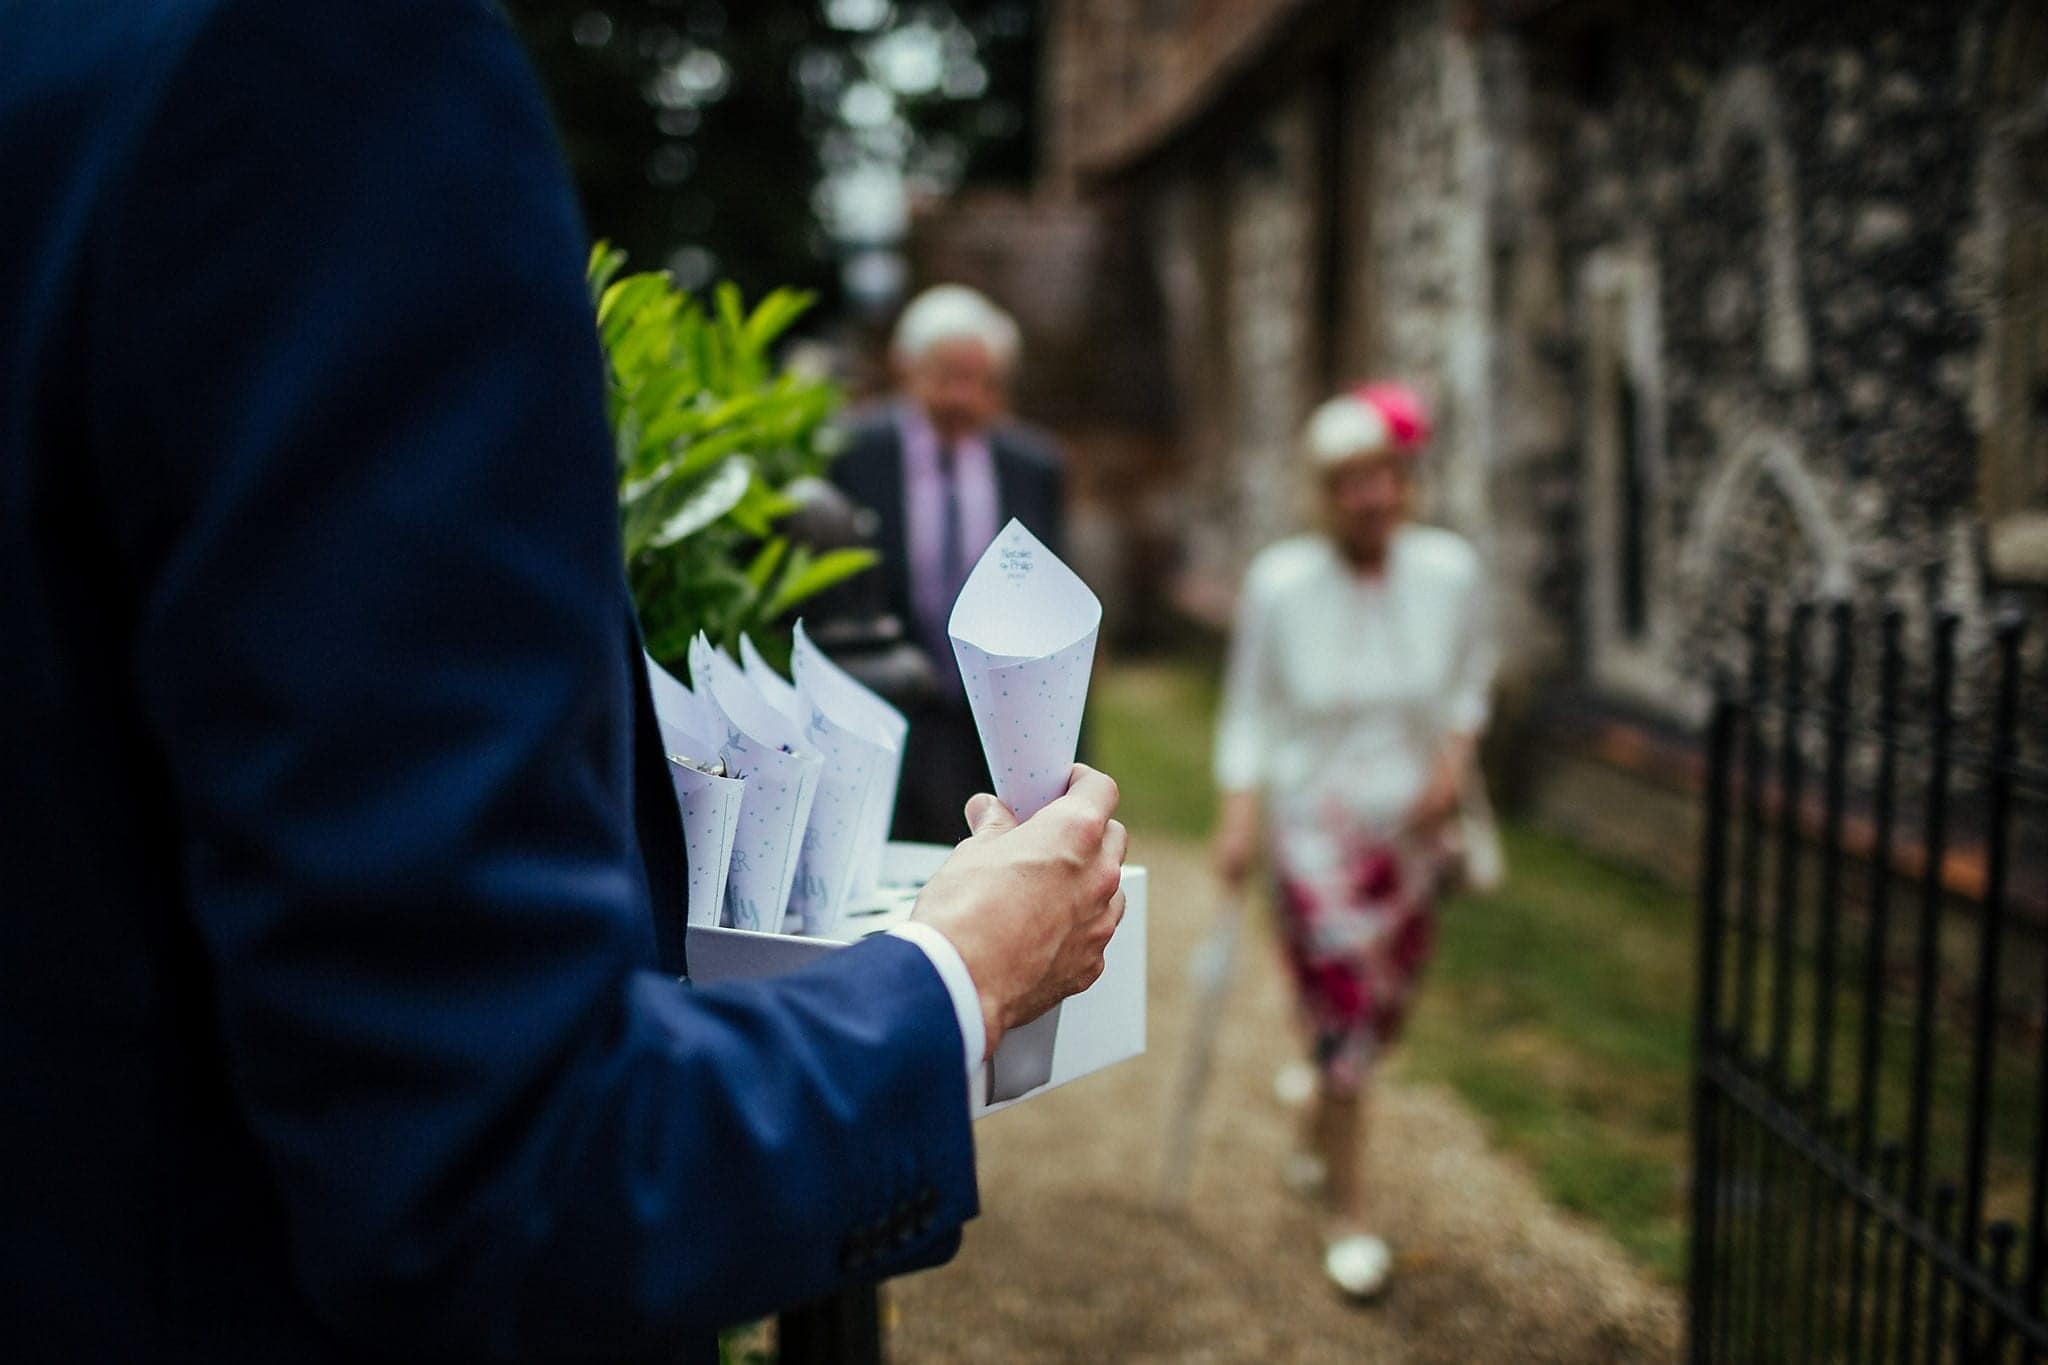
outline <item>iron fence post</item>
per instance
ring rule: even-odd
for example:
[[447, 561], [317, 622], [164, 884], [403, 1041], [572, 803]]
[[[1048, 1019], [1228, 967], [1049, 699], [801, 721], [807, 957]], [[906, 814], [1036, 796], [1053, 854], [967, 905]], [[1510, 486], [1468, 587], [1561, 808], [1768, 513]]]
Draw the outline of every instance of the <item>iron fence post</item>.
[[1711, 1359], [1715, 1258], [1715, 1179], [1719, 1166], [1716, 1100], [1709, 1061], [1715, 1054], [1720, 1017], [1728, 789], [1735, 709], [1727, 684], [1717, 683], [1708, 734], [1707, 808], [1701, 864], [1695, 1074], [1693, 1220], [1690, 1273], [1692, 1289], [1689, 1324], [1691, 1358], [1701, 1363]]

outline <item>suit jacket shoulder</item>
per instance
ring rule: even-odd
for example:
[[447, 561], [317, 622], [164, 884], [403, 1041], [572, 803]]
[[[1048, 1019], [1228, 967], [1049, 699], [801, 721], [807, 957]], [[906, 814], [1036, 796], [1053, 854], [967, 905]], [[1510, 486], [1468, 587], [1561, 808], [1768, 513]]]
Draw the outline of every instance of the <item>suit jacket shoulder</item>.
[[857, 503], [876, 512], [884, 519], [876, 539], [886, 544], [892, 536], [900, 535], [900, 504], [903, 493], [901, 434], [893, 405], [875, 404], [849, 412], [838, 424], [844, 442], [828, 471], [830, 479]]
[[829, 469], [830, 480], [873, 517], [870, 542], [879, 554], [883, 597], [887, 610], [906, 623], [910, 620], [905, 514], [903, 504], [902, 442], [894, 405], [883, 401], [854, 410], [840, 420], [845, 443]]
[[849, 463], [863, 464], [884, 450], [899, 447], [900, 435], [894, 404], [875, 402], [855, 407], [842, 414], [836, 424], [844, 439], [844, 444], [835, 464], [836, 469]]
[[996, 429], [991, 439], [1004, 515], [1016, 517], [1056, 554], [1064, 555], [1065, 468], [1063, 458], [1054, 439], [1047, 433], [1021, 422], [1009, 422]]
[[1065, 458], [1056, 438], [1043, 429], [1021, 421], [1009, 421], [998, 427], [994, 433], [992, 446], [1005, 457], [1014, 460], [1038, 473], [1059, 477], [1064, 473]]

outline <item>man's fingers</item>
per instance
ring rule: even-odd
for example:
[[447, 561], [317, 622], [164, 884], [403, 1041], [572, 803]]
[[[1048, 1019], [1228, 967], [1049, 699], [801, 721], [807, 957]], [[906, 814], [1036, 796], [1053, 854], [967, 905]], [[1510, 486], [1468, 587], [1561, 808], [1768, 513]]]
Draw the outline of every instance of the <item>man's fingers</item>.
[[1128, 851], [1129, 839], [1128, 831], [1121, 821], [1111, 819], [1106, 827], [1103, 845], [1103, 852], [1116, 866], [1121, 867], [1125, 860]]
[[971, 837], [1000, 833], [1016, 827], [1017, 822], [1013, 814], [995, 797], [987, 793], [977, 793], [966, 802], [965, 815]]
[[1084, 927], [1081, 940], [1091, 947], [1081, 970], [1081, 976], [1074, 988], [1074, 993], [1087, 989], [1102, 975], [1106, 967], [1105, 951], [1126, 912], [1126, 894], [1120, 890], [1111, 898], [1107, 907]]
[[1111, 819], [1102, 832], [1101, 841], [1093, 858], [1091, 877], [1085, 892], [1092, 901], [1104, 902], [1121, 891], [1121, 869], [1128, 846], [1128, 830], [1119, 822]]
[[1069, 786], [1061, 801], [1074, 803], [1078, 808], [1099, 819], [1106, 821], [1115, 811], [1121, 797], [1116, 783], [1106, 775], [1086, 765], [1077, 763], [1072, 768]]
[[1106, 944], [1121, 922], [1126, 910], [1126, 893], [1119, 888], [1108, 900], [1103, 908], [1080, 924], [1075, 932], [1082, 941]]

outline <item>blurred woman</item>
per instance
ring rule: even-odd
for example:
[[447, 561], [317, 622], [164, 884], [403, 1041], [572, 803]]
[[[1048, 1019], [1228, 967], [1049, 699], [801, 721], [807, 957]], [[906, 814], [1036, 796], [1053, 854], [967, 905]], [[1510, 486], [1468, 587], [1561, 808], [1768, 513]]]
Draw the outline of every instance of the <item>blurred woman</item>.
[[1492, 658], [1479, 560], [1469, 544], [1452, 533], [1410, 523], [1415, 468], [1430, 434], [1420, 399], [1400, 385], [1374, 384], [1332, 399], [1311, 415], [1302, 449], [1315, 481], [1321, 530], [1271, 545], [1252, 561], [1240, 600], [1215, 755], [1222, 805], [1213, 851], [1218, 874], [1233, 889], [1244, 886], [1262, 842], [1274, 877], [1282, 943], [1304, 1015], [1317, 1082], [1304, 1152], [1290, 1161], [1290, 1182], [1319, 1190], [1327, 1206], [1325, 1272], [1348, 1295], [1370, 1298], [1386, 1284], [1392, 1256], [1368, 1223], [1360, 1172], [1368, 1084], [1384, 1051], [1397, 1035], [1434, 938], [1434, 909], [1460, 799], [1487, 714]]

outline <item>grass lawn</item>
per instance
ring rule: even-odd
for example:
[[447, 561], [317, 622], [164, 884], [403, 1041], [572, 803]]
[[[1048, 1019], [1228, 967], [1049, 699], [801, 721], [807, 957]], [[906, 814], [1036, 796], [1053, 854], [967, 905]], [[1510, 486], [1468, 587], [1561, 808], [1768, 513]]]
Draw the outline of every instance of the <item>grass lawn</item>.
[[1215, 715], [1219, 695], [1220, 663], [1180, 662], [1112, 663], [1093, 679], [1085, 736], [1087, 759], [1117, 779], [1123, 796], [1119, 816], [1129, 825], [1153, 834], [1168, 834], [1197, 840], [1207, 838], [1217, 809], [1211, 767]]
[[[1683, 894], [1603, 862], [1563, 842], [1511, 825], [1505, 833], [1511, 878], [1500, 892], [1446, 905], [1441, 942], [1398, 1062], [1405, 1074], [1445, 1082], [1483, 1117], [1497, 1143], [1530, 1163], [1550, 1198], [1598, 1223], [1656, 1274], [1676, 1283], [1683, 1266], [1692, 947], [1690, 901]], [[1092, 756], [1123, 785], [1125, 821], [1144, 833], [1203, 838], [1215, 812], [1209, 762], [1216, 689], [1214, 665], [1146, 662], [1111, 667], [1096, 684], [1091, 722]]]
[[1504, 832], [1511, 877], [1498, 893], [1460, 898], [1444, 907], [1442, 937], [1399, 1062], [1405, 1073], [1447, 1082], [1486, 1119], [1497, 1142], [1532, 1163], [1549, 1197], [1597, 1222], [1657, 1275], [1675, 1284], [1683, 1273], [1693, 965], [1690, 900], [1657, 882], [1610, 866], [1561, 841], [1512, 825]]

